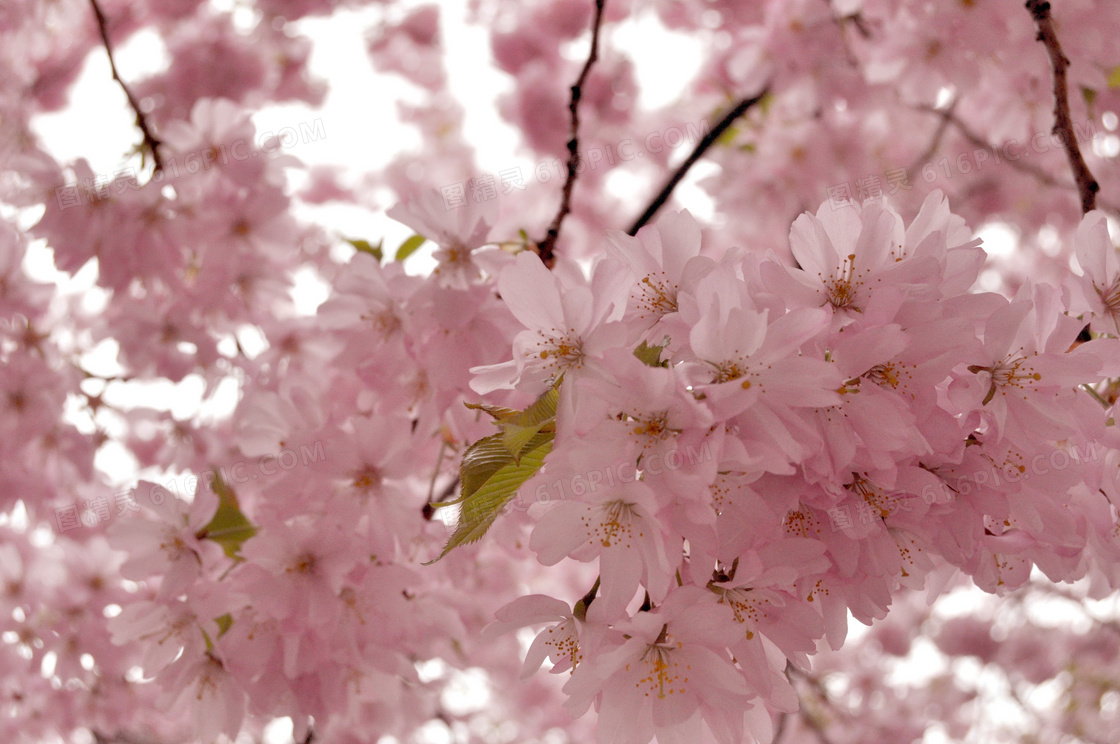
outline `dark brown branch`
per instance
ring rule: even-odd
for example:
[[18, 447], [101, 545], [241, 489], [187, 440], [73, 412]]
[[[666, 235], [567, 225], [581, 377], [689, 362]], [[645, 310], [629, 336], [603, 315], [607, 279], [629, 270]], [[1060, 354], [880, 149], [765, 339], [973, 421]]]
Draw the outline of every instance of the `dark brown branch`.
[[125, 733], [119, 732], [111, 736], [107, 735], [96, 730], [91, 731], [94, 738], [94, 744], [145, 744], [144, 740]]
[[627, 232], [631, 236], [635, 235], [640, 228], [647, 224], [662, 206], [667, 202], [673, 191], [689, 170], [732, 124], [737, 119], [762, 100], [769, 93], [766, 88], [757, 95], [741, 101], [721, 118], [717, 125], [704, 136], [689, 156], [672, 175], [644, 212], [634, 223]]
[[1073, 129], [1067, 88], [1066, 71], [1070, 62], [1063, 52], [1055, 32], [1050, 12], [1050, 3], [1043, 0], [1027, 0], [1026, 7], [1031, 13], [1038, 29], [1038, 40], [1044, 44], [1051, 61], [1053, 72], [1055, 106], [1054, 111], [1055, 121], [1053, 131], [1063, 142], [1080, 195], [1083, 213], [1087, 213], [1095, 208], [1096, 194], [1099, 190], [1099, 185], [1093, 177], [1080, 152]]
[[108, 57], [113, 79], [119, 84], [136, 116], [136, 122], [143, 135], [143, 146], [151, 152], [156, 174], [164, 167], [158, 149], [161, 142], [154, 134], [135, 97], [120, 75], [116, 66], [108, 31], [108, 25], [104, 13], [96, 0], [90, 0], [97, 22], [99, 32]]
[[[438, 497], [433, 500], [432, 496], [433, 492], [430, 488], [429, 499], [422, 508], [422, 515], [425, 520], [431, 520], [435, 513], [436, 508], [433, 504], [439, 504], [444, 502], [452, 496], [460, 484], [460, 479], [455, 477], [443, 490]], [[432, 485], [434, 488], [435, 477], [433, 477]], [[438, 475], [438, 469], [436, 474]]]
[[571, 88], [571, 96], [569, 105], [570, 119], [570, 137], [567, 143], [568, 152], [567, 175], [563, 188], [560, 208], [549, 228], [546, 237], [538, 243], [538, 253], [545, 265], [551, 268], [554, 262], [554, 249], [560, 233], [561, 224], [570, 211], [571, 194], [577, 175], [577, 169], [579, 161], [578, 150], [579, 119], [578, 106], [582, 96], [582, 87], [585, 83], [591, 68], [598, 58], [598, 43], [605, 0], [596, 0], [596, 7], [592, 27], [591, 45], [589, 55], [575, 83]]

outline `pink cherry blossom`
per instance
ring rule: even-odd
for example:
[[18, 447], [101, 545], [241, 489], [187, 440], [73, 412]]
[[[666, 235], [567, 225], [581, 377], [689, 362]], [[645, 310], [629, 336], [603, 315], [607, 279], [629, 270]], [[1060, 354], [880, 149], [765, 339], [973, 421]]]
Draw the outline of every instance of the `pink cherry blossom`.
[[[622, 2], [473, 0], [461, 7], [351, 0], [260, 0], [240, 3], [11, 0], [0, 6], [0, 741], [174, 744], [269, 740], [345, 744], [371, 741], [677, 742], [1112, 741], [1120, 723], [1113, 595], [1120, 583], [1117, 261], [1108, 223], [1120, 211], [1115, 158], [1120, 15], [1105, 3], [1002, 3], [842, 0]], [[436, 265], [396, 258], [408, 231]], [[518, 413], [555, 387], [556, 413]]]

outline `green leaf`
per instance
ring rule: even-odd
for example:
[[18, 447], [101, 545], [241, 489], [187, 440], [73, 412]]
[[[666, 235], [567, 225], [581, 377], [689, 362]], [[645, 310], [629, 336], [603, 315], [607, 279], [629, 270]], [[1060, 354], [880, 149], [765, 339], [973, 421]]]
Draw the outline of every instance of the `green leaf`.
[[219, 628], [219, 638], [225, 634], [233, 624], [232, 614], [227, 613], [215, 619], [215, 621]]
[[[468, 408], [485, 411], [495, 419], [495, 423], [502, 429], [502, 443], [514, 462], [520, 457], [528, 442], [539, 432], [554, 432], [556, 410], [559, 397], [559, 384], [557, 383], [539, 397], [536, 401], [523, 411], [487, 404], [465, 403]], [[465, 454], [464, 465], [468, 462]]]
[[[472, 493], [469, 498], [463, 501], [460, 511], [460, 523], [464, 520], [473, 521], [488, 514], [491, 510], [490, 505], [493, 498], [502, 498], [501, 502], [497, 506], [498, 510], [516, 494], [517, 488], [540, 468], [544, 457], [552, 447], [554, 435], [550, 433], [540, 433], [531, 440], [518, 462], [505, 465], [497, 471], [477, 490]], [[523, 465], [528, 461], [529, 469], [522, 477]], [[533, 458], [539, 458], [534, 463]], [[515, 484], [511, 479], [517, 479]]]
[[465, 402], [464, 404], [468, 409], [477, 410], [481, 410], [488, 414], [493, 418], [499, 421], [510, 416], [521, 412], [515, 409], [484, 403], [477, 403]]
[[464, 452], [460, 465], [460, 495], [456, 500], [436, 503], [430, 506], [438, 508], [456, 504], [460, 505], [458, 526], [437, 561], [458, 545], [476, 541], [482, 536], [522, 484], [539, 470], [555, 439], [555, 419], [559, 397], [559, 380], [525, 409], [519, 410], [482, 403], [466, 403], [468, 408], [485, 411], [503, 431], [477, 440]]
[[478, 541], [486, 532], [505, 506], [515, 495], [520, 486], [537, 472], [543, 464], [544, 459], [551, 450], [554, 434], [541, 432], [530, 440], [517, 463], [510, 462], [498, 468], [477, 489], [465, 495], [462, 499], [458, 524], [439, 557], [428, 563], [433, 563], [446, 555], [456, 547]]
[[532, 404], [522, 412], [512, 418], [512, 423], [524, 426], [544, 424], [555, 419], [559, 397], [559, 385], [553, 385]]
[[760, 98], [758, 105], [763, 116], [767, 115], [771, 106], [775, 99], [775, 95], [768, 91]]
[[394, 260], [399, 262], [403, 261], [418, 249], [426, 240], [423, 236], [416, 234], [405, 240], [397, 251]]
[[633, 352], [636, 357], [649, 367], [667, 367], [668, 363], [660, 358], [661, 353], [667, 346], [667, 341], [657, 346], [649, 346], [644, 340]]
[[739, 129], [733, 126], [729, 126], [716, 140], [716, 145], [723, 147], [731, 146], [739, 133]]
[[[513, 455], [515, 462], [519, 461], [523, 452], [527, 449], [529, 444], [536, 436], [542, 432], [543, 424], [523, 426], [512, 424], [506, 426], [502, 436], [503, 444], [507, 451]], [[542, 433], [553, 434], [555, 430], [554, 425], [548, 425], [548, 429]]]
[[368, 253], [376, 258], [380, 262], [383, 258], [383, 253], [382, 249], [383, 241], [381, 241], [375, 246], [371, 245], [367, 240], [346, 238], [344, 239], [360, 252]]
[[1120, 88], [1120, 66], [1118, 66], [1112, 70], [1107, 81], [1109, 88]]
[[495, 434], [477, 441], [470, 446], [464, 454], [460, 466], [460, 484], [461, 494], [460, 498], [451, 503], [459, 503], [477, 491], [501, 468], [514, 463], [514, 457], [504, 445], [502, 434]]
[[199, 539], [209, 539], [219, 544], [230, 559], [239, 559], [238, 552], [242, 544], [256, 533], [256, 529], [241, 511], [235, 492], [225, 482], [218, 473], [218, 469], [214, 468], [215, 473], [210, 485], [219, 497], [219, 505], [212, 520], [195, 535]]
[[508, 451], [518, 460], [526, 450], [529, 444], [538, 433], [554, 434], [556, 410], [559, 396], [559, 388], [553, 386], [524, 411], [520, 412], [501, 423], [503, 430], [503, 443]]
[[499, 426], [510, 423], [524, 426], [545, 423], [555, 418], [559, 395], [559, 383], [557, 383], [535, 400], [530, 406], [523, 410], [516, 409], [484, 403], [464, 403], [467, 408], [475, 410], [482, 410], [491, 416]]

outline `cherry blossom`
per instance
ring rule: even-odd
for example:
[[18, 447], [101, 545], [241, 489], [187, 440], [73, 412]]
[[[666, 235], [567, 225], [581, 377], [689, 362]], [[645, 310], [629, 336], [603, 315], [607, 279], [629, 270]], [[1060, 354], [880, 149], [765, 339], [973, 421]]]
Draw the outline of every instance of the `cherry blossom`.
[[0, 10], [0, 739], [16, 743], [197, 744], [272, 740], [284, 728], [295, 742], [620, 742], [1109, 741], [1118, 727], [1115, 592], [1120, 583], [1120, 439], [1115, 425], [1120, 369], [1115, 222], [1120, 13], [1102, 3], [759, 2], [541, 0], [444, 5], [357, 0], [261, 0], [239, 3], [12, 0]]

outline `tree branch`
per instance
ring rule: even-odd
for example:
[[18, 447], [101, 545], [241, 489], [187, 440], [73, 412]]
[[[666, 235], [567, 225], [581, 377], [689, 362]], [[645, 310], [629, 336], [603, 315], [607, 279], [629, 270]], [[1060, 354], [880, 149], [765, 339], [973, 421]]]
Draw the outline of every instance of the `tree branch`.
[[1066, 76], [1066, 71], [1070, 62], [1063, 52], [1053, 26], [1050, 3], [1043, 0], [1027, 0], [1025, 6], [1031, 13], [1038, 29], [1038, 40], [1044, 44], [1051, 61], [1053, 72], [1055, 106], [1054, 111], [1055, 121], [1053, 131], [1063, 142], [1080, 195], [1083, 214], [1095, 208], [1095, 196], [1100, 187], [1089, 170], [1078, 148], [1071, 119]]
[[783, 711], [779, 714], [776, 726], [774, 728], [773, 735], [771, 740], [772, 744], [780, 744], [784, 733], [788, 718], [788, 713]]
[[158, 149], [161, 142], [154, 134], [135, 97], [121, 77], [116, 66], [108, 31], [108, 25], [104, 13], [96, 0], [90, 0], [97, 22], [99, 33], [107, 53], [113, 78], [123, 90], [130, 105], [136, 116], [136, 122], [143, 135], [143, 146], [151, 152], [156, 174], [164, 167]]
[[950, 123], [953, 119], [952, 112], [955, 102], [943, 111], [931, 106], [919, 106], [918, 109], [939, 115], [940, 121], [928, 146], [912, 163], [906, 171], [911, 172], [930, 160], [936, 152]]
[[634, 223], [626, 233], [631, 236], [635, 235], [640, 228], [647, 224], [668, 199], [673, 191], [689, 170], [730, 126], [737, 119], [762, 100], [769, 93], [765, 87], [762, 92], [753, 97], [741, 101], [723, 116], [716, 126], [704, 136], [689, 156], [672, 175], [644, 212]]
[[[822, 704], [835, 712], [835, 708], [820, 680], [814, 676], [796, 667], [787, 661], [786, 673], [788, 678], [798, 677], [808, 684], [815, 698], [813, 702]], [[815, 735], [821, 744], [833, 744], [825, 729], [824, 721], [806, 708], [809, 701], [806, 697], [799, 695], [800, 703], [798, 710], [798, 717]]]
[[582, 96], [582, 87], [585, 83], [591, 68], [598, 58], [598, 43], [605, 0], [595, 0], [596, 7], [592, 27], [592, 35], [589, 55], [575, 83], [571, 88], [571, 96], [569, 105], [570, 119], [570, 137], [567, 143], [569, 153], [567, 163], [567, 177], [563, 188], [560, 208], [549, 228], [546, 237], [538, 243], [538, 253], [545, 265], [551, 268], [555, 260], [553, 254], [563, 220], [570, 212], [571, 193], [577, 176], [579, 123], [578, 106]]
[[[970, 144], [999, 153], [1000, 146], [989, 142], [974, 131], [954, 113], [952, 107], [946, 110], [942, 110], [926, 105], [916, 105], [915, 110], [933, 114], [941, 117], [943, 123], [951, 123]], [[1008, 159], [1003, 160], [1012, 168], [1031, 175], [1045, 185], [1064, 188], [1069, 185], [1059, 181], [1043, 170], [1028, 164], [1022, 159]], [[934, 146], [925, 157], [918, 160], [911, 167], [916, 169], [923, 161], [929, 162], [936, 150]], [[939, 132], [943, 131], [939, 125]]]

